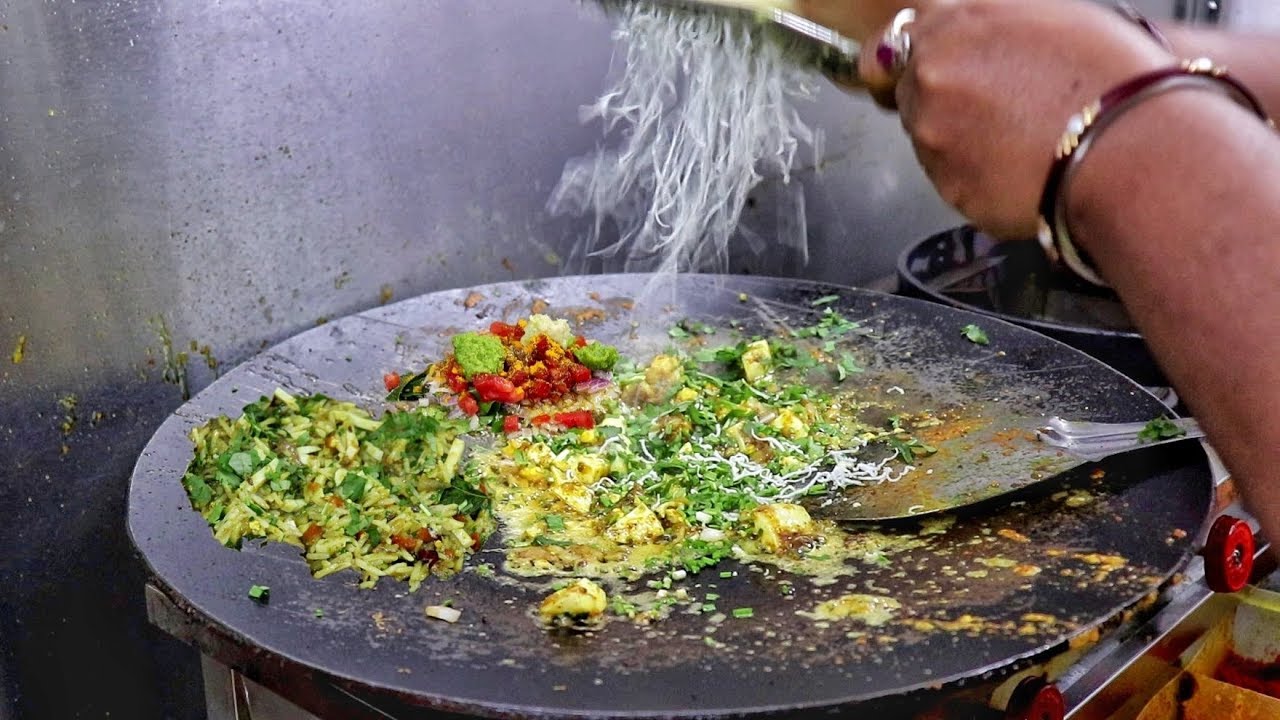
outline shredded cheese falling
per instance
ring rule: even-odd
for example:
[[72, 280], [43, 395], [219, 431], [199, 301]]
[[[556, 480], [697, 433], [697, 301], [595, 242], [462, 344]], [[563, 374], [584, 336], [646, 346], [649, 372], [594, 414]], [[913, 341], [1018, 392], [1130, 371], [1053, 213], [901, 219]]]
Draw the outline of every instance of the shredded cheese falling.
[[[552, 214], [590, 215], [595, 221], [573, 254], [584, 263], [592, 258], [624, 271], [722, 271], [727, 269], [728, 249], [751, 191], [769, 171], [789, 184], [800, 145], [812, 147], [816, 158], [821, 154], [821, 135], [799, 117], [792, 100], [811, 98], [817, 90], [814, 73], [787, 59], [795, 49], [764, 25], [733, 14], [695, 12], [645, 3], [622, 3], [615, 38], [626, 47], [621, 75], [593, 104], [580, 110], [583, 122], [598, 120], [614, 146], [568, 162], [548, 204]], [[779, 213], [793, 213], [794, 217], [778, 217], [779, 243], [794, 246], [808, 260], [803, 195], [797, 183]], [[759, 238], [744, 228], [740, 237], [760, 251]]]

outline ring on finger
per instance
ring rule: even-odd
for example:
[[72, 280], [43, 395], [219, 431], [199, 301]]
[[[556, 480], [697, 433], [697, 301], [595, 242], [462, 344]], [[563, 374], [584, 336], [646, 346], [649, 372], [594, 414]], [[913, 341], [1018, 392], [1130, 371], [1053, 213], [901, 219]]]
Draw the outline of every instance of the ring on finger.
[[912, 8], [904, 8], [895, 15], [889, 27], [881, 38], [876, 48], [876, 60], [890, 76], [896, 79], [901, 76], [910, 58], [912, 50], [912, 39], [905, 27], [916, 20], [916, 11]]

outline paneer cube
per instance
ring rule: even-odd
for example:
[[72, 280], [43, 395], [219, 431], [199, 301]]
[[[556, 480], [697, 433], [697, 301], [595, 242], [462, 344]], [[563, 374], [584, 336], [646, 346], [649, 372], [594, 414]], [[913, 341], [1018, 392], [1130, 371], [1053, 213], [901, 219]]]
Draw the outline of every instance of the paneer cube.
[[571, 584], [554, 592], [543, 600], [539, 608], [539, 614], [545, 623], [556, 624], [564, 622], [591, 622], [599, 619], [607, 607], [607, 595], [599, 585], [587, 579], [577, 579]]
[[592, 486], [607, 475], [609, 471], [609, 462], [597, 455], [582, 455], [574, 458], [573, 477], [574, 482]]
[[626, 402], [633, 404], [642, 404], [660, 402], [668, 398], [674, 389], [683, 380], [683, 369], [679, 359], [670, 355], [660, 354], [653, 359], [645, 371], [644, 378], [640, 383], [629, 386], [622, 396]]
[[744, 376], [748, 383], [754, 383], [769, 374], [772, 368], [772, 359], [768, 341], [761, 339], [748, 344], [741, 359]]
[[633, 508], [605, 530], [605, 535], [616, 542], [631, 545], [642, 544], [655, 541], [663, 535], [664, 529], [659, 519], [655, 513], [642, 503], [636, 503]]
[[753, 512], [754, 527], [758, 531], [760, 543], [765, 550], [774, 553], [790, 552], [810, 543], [816, 538], [817, 528], [805, 508], [797, 504], [785, 503], [777, 503], [761, 506]]
[[551, 491], [570, 508], [580, 514], [587, 514], [591, 509], [595, 497], [589, 486], [580, 483], [560, 482], [551, 485]]
[[808, 427], [804, 420], [789, 408], [783, 408], [769, 424], [784, 436], [790, 439], [799, 439], [809, 436]]

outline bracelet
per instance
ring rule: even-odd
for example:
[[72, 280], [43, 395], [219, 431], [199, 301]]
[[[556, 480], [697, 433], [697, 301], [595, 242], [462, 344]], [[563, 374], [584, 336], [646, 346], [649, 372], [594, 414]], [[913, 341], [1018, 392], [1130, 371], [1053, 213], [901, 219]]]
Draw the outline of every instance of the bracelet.
[[1190, 87], [1208, 88], [1221, 92], [1256, 114], [1274, 128], [1261, 104], [1250, 90], [1210, 60], [1201, 58], [1183, 62], [1179, 65], [1142, 74], [1113, 88], [1069, 119], [1067, 128], [1058, 143], [1040, 200], [1038, 238], [1041, 246], [1052, 262], [1061, 262], [1076, 274], [1095, 285], [1106, 286], [1087, 255], [1071, 242], [1065, 210], [1064, 196], [1067, 185], [1095, 140], [1103, 130], [1125, 112], [1143, 101], [1172, 90]]

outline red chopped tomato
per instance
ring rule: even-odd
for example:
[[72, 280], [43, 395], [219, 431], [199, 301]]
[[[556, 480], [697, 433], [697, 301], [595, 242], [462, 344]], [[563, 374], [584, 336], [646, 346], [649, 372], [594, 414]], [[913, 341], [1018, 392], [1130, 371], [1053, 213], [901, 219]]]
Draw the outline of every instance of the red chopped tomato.
[[345, 501], [340, 497], [336, 495], [330, 495], [327, 499], [330, 504], [336, 508], [344, 507]]
[[587, 340], [582, 336], [580, 335], [575, 337], [575, 347], [583, 347], [587, 344]]
[[550, 342], [546, 335], [539, 335], [536, 339], [532, 354], [535, 359], [543, 359], [550, 347]]
[[320, 525], [312, 523], [302, 535], [301, 539], [304, 545], [310, 545], [320, 538], [323, 534], [323, 529]]
[[504, 418], [503, 425], [503, 431], [507, 434], [517, 432], [520, 428], [520, 418], [515, 415], [508, 415]]
[[508, 339], [519, 340], [523, 337], [524, 329], [518, 325], [512, 325], [498, 321], [496, 321], [490, 324], [490, 333], [504, 339]]
[[519, 387], [524, 385], [529, 381], [529, 376], [527, 372], [523, 370], [516, 370], [508, 375], [508, 379], [510, 379], [513, 385]]
[[547, 414], [541, 414], [535, 416], [530, 419], [530, 423], [535, 426], [541, 426], [547, 424], [551, 421], [551, 416]]
[[477, 400], [469, 394], [463, 394], [459, 396], [457, 403], [460, 410], [466, 415], [473, 416], [477, 414], [479, 410], [479, 405]]
[[585, 366], [575, 363], [570, 366], [569, 370], [572, 378], [575, 383], [582, 383], [590, 380], [592, 376], [591, 370]]
[[384, 386], [388, 392], [395, 390], [401, 384], [401, 376], [397, 373], [389, 372], [384, 374], [383, 378]]
[[474, 377], [472, 383], [482, 401], [494, 401], [506, 403], [520, 403], [524, 398], [526, 393], [523, 389], [516, 387], [512, 381], [500, 375], [481, 373]]
[[399, 534], [393, 534], [390, 539], [397, 546], [411, 553], [415, 552], [420, 548], [424, 541], [418, 539], [413, 537]]
[[461, 394], [467, 389], [467, 382], [464, 377], [458, 374], [449, 374], [447, 377], [447, 382], [450, 388], [453, 392]]
[[416, 537], [424, 543], [433, 542], [436, 538], [430, 529], [424, 527], [419, 529], [416, 534]]
[[526, 397], [532, 400], [543, 400], [550, 397], [553, 389], [550, 383], [542, 379], [535, 379], [530, 382], [526, 393]]
[[595, 426], [594, 416], [590, 410], [580, 410], [558, 413], [553, 416], [555, 421], [567, 428], [576, 428], [589, 429]]

